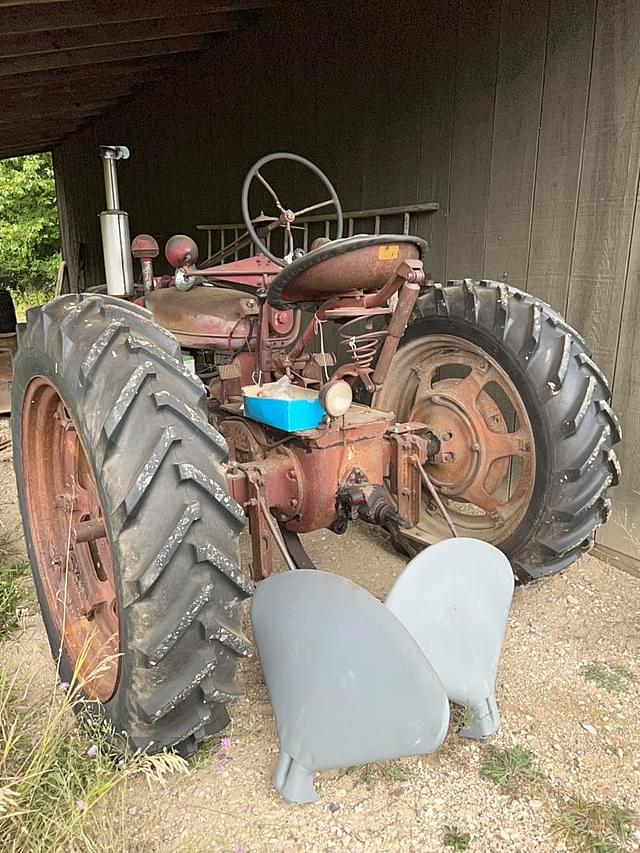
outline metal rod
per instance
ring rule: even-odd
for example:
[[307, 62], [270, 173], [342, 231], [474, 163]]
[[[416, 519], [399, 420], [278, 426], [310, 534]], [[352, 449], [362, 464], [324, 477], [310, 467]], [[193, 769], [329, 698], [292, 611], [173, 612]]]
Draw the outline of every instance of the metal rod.
[[451, 532], [453, 537], [458, 537], [458, 534], [449, 514], [432, 482], [426, 472], [424, 468], [416, 456], [413, 456], [412, 459], [419, 472], [423, 482], [437, 506]]
[[114, 158], [105, 156], [103, 159], [103, 166], [106, 201], [106, 210], [120, 210], [119, 194], [116, 167], [116, 162]]
[[99, 518], [78, 522], [73, 529], [73, 538], [76, 543], [87, 542], [106, 537], [106, 529], [104, 519]]
[[278, 526], [274, 518], [267, 508], [264, 498], [259, 497], [259, 505], [276, 543], [290, 570], [297, 570], [297, 566], [287, 548]]

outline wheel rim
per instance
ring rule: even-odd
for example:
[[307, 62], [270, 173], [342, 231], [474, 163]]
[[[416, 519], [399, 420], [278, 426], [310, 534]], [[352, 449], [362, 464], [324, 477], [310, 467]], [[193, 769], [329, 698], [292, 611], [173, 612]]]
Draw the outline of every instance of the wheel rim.
[[117, 601], [111, 546], [105, 526], [105, 514], [100, 499], [97, 483], [76, 425], [58, 390], [46, 379], [39, 377], [32, 380], [25, 393], [22, 416], [22, 469], [28, 519], [38, 573], [46, 603], [58, 636], [62, 641], [65, 656], [76, 672], [85, 694], [90, 698], [106, 703], [116, 691], [120, 667], [120, 643]]
[[[394, 410], [398, 420], [422, 422], [443, 437], [440, 453], [427, 469], [446, 506], [459, 533], [497, 543], [505, 541], [519, 526], [525, 516], [533, 495], [536, 468], [535, 443], [531, 423], [520, 393], [504, 369], [485, 350], [462, 338], [448, 335], [436, 335], [409, 343], [399, 351], [382, 391], [374, 399], [376, 407]], [[426, 501], [415, 538], [431, 542], [447, 534], [447, 529], [435, 506]]]

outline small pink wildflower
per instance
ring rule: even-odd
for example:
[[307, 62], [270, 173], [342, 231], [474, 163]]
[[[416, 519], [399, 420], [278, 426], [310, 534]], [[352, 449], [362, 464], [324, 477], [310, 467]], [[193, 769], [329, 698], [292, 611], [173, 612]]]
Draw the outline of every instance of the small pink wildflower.
[[90, 758], [93, 758], [97, 756], [98, 750], [97, 746], [93, 743], [86, 751], [86, 756]]
[[238, 842], [237, 842], [233, 844], [232, 853], [248, 853], [248, 849], [245, 845]]
[[220, 764], [216, 769], [216, 773], [221, 774], [222, 774], [225, 772], [225, 768], [223, 764]]
[[63, 681], [58, 686], [58, 690], [63, 693], [67, 692], [70, 686], [69, 682]]
[[225, 751], [229, 750], [232, 746], [232, 741], [230, 737], [226, 736], [221, 738], [220, 744], [221, 750]]
[[85, 809], [85, 804], [83, 800], [78, 798], [75, 802], [76, 806], [79, 811], [84, 811]]

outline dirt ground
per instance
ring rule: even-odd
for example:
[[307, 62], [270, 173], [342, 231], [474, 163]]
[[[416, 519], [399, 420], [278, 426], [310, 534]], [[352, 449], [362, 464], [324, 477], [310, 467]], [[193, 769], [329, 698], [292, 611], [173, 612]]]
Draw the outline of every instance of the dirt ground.
[[[470, 834], [470, 851], [551, 851], [566, 849], [553, 831], [567, 797], [576, 793], [600, 800], [611, 799], [640, 813], [640, 665], [640, 580], [609, 566], [588, 555], [563, 575], [516, 590], [498, 680], [498, 701], [503, 721], [501, 732], [491, 742], [500, 748], [521, 744], [534, 755], [543, 779], [507, 793], [479, 772], [488, 744], [462, 740], [452, 731], [436, 755], [402, 761], [385, 770], [322, 773], [316, 782], [321, 802], [300, 808], [287, 805], [274, 791], [270, 781], [278, 746], [269, 702], [256, 658], [247, 661], [242, 672], [247, 697], [233, 706], [228, 759], [220, 761], [218, 745], [194, 765], [189, 776], [170, 779], [166, 788], [149, 790], [143, 780], [134, 785], [123, 813], [127, 851], [230, 851], [246, 853], [265, 851], [441, 851], [447, 826]], [[327, 532], [306, 536], [305, 544], [319, 566], [347, 576], [382, 597], [405, 563], [366, 527], [355, 527], [342, 538]], [[29, 614], [24, 631], [2, 649], [6, 661], [41, 680], [51, 677], [53, 668], [38, 614]], [[634, 676], [627, 693], [614, 693], [586, 680], [580, 670], [589, 662], [623, 666]], [[6, 529], [19, 531], [11, 457], [8, 451], [0, 454], [0, 519]], [[640, 831], [635, 830], [628, 848], [640, 850]], [[7, 421], [1, 420], [0, 438], [7, 433]]]

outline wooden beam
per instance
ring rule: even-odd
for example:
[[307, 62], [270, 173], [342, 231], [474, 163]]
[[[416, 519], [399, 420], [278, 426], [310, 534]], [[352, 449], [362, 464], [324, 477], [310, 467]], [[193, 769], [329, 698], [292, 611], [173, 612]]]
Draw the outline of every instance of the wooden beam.
[[61, 141], [61, 137], [50, 140], [46, 140], [42, 142], [18, 145], [17, 147], [0, 147], [0, 159], [6, 159], [12, 157], [17, 157], [44, 152], [52, 149]]
[[592, 552], [593, 556], [612, 566], [637, 578], [640, 578], [640, 560], [634, 557], [624, 554], [604, 545], [596, 544]]
[[131, 22], [124, 26], [117, 24], [88, 25], [42, 33], [30, 33], [13, 40], [4, 40], [2, 51], [3, 58], [26, 56], [51, 52], [89, 48], [134, 42], [151, 41], [163, 38], [174, 38], [187, 35], [201, 35], [232, 30], [239, 26], [239, 19], [237, 15], [229, 13], [212, 14], [182, 18], [164, 18]]
[[18, 6], [33, 5], [39, 5], [43, 4], [54, 3], [67, 2], [67, 0], [0, 0], [0, 7]]
[[66, 119], [59, 120], [54, 118], [35, 120], [25, 120], [18, 125], [14, 123], [10, 128], [5, 128], [0, 131], [0, 146], [9, 144], [22, 143], [29, 141], [35, 142], [41, 139], [47, 139], [68, 134], [77, 129], [82, 124], [87, 122], [86, 118], [79, 117], [73, 121]]
[[22, 91], [36, 87], [54, 88], [61, 85], [91, 81], [102, 82], [116, 81], [121, 78], [138, 83], [162, 73], [179, 62], [179, 55], [163, 56], [144, 57], [126, 62], [106, 62], [96, 66], [89, 65], [72, 68], [49, 69], [34, 73], [29, 72], [10, 74], [0, 78], [0, 92], [16, 90]]
[[76, 105], [58, 107], [54, 104], [24, 113], [16, 111], [14, 114], [0, 113], [0, 134], [3, 128], [15, 128], [17, 124], [22, 127], [24, 120], [35, 123], [41, 120], [54, 118], [66, 121], [72, 121], [89, 117], [96, 117], [119, 99], [114, 98], [109, 101], [98, 103], [87, 103], [80, 106]]
[[68, 109], [73, 107], [78, 108], [83, 108], [89, 103], [97, 104], [112, 101], [129, 94], [136, 88], [136, 84], [126, 80], [120, 79], [116, 82], [90, 81], [72, 86], [40, 88], [29, 88], [21, 92], [11, 91], [2, 95], [2, 110], [0, 114], [0, 118], [9, 113], [16, 113], [24, 117], [28, 117], [43, 109], [53, 108]]
[[0, 16], [0, 35], [56, 30], [82, 26], [89, 22], [93, 26], [116, 23], [129, 24], [134, 21], [202, 15], [217, 12], [230, 12], [251, 10], [271, 5], [274, 0], [172, 0], [111, 0], [107, 3], [97, 0], [77, 0], [77, 2], [56, 2], [40, 4], [36, 7], [7, 7]]
[[206, 38], [187, 36], [182, 38], [151, 41], [133, 42], [127, 44], [41, 54], [27, 57], [4, 59], [0, 59], [0, 76], [26, 72], [35, 72], [55, 68], [67, 68], [85, 65], [97, 65], [103, 62], [111, 62], [149, 56], [157, 56], [198, 51], [206, 46]]

